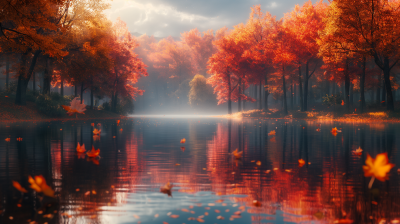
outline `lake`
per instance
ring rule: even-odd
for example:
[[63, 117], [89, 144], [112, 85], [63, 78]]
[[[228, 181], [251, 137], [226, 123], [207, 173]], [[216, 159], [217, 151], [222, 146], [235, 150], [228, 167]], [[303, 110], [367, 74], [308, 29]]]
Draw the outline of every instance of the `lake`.
[[[394, 222], [400, 219], [400, 176], [397, 171], [400, 166], [398, 150], [400, 131], [400, 124], [382, 123], [342, 123], [330, 121], [319, 121], [260, 119], [231, 120], [213, 117], [132, 117], [117, 124], [116, 120], [62, 121], [27, 123], [0, 123], [0, 223], [25, 223], [29, 220], [38, 223], [170, 223], [292, 223], [373, 223]], [[389, 180], [382, 182], [375, 180], [371, 189], [367, 188], [371, 177], [364, 177], [363, 167], [368, 153], [373, 157], [387, 151], [391, 163], [397, 165], [389, 172]], [[55, 198], [48, 197], [29, 188], [28, 176], [42, 175], [55, 192]], [[90, 158], [84, 154], [76, 154], [77, 143], [84, 144], [87, 151], [92, 147], [100, 150], [100, 158]], [[18, 181], [29, 193], [22, 194], [14, 188], [12, 181]], [[239, 161], [230, 154], [236, 149], [244, 153]], [[169, 182], [172, 186], [171, 192], [159, 190]], [[362, 155], [355, 155], [352, 151], [362, 147]], [[94, 127], [101, 130], [101, 135], [93, 135]], [[339, 131], [335, 137], [331, 131], [336, 126]], [[298, 160], [304, 160], [304, 165], [300, 168]], [[184, 137], [186, 142], [180, 143]]]

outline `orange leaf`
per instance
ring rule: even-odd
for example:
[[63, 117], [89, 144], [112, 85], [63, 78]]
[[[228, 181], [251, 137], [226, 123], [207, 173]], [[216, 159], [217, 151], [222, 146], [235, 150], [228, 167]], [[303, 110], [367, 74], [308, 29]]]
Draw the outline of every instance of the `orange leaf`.
[[186, 139], [184, 138], [180, 140], [180, 143], [184, 144], [186, 141]]
[[383, 182], [388, 179], [387, 174], [395, 165], [390, 163], [388, 158], [387, 153], [381, 153], [376, 156], [376, 159], [374, 159], [368, 154], [367, 153], [367, 158], [365, 162], [366, 164], [363, 168], [364, 172], [364, 176], [367, 177], [373, 176], [377, 179]]
[[170, 215], [171, 218], [178, 218], [180, 216], [178, 215]]
[[299, 159], [298, 161], [299, 165], [299, 167], [301, 167], [305, 165], [305, 161], [303, 159]]
[[91, 151], [88, 151], [86, 154], [90, 157], [97, 157], [99, 155], [100, 151], [100, 149], [95, 150], [94, 146], [93, 145]]
[[275, 130], [271, 130], [273, 131], [269, 132], [268, 136], [269, 134], [269, 136], [274, 135], [276, 135], [276, 131]]
[[94, 128], [93, 133], [95, 135], [100, 135], [101, 131], [101, 130]]
[[86, 151], [85, 146], [83, 143], [81, 147], [79, 143], [78, 144], [76, 149], [78, 153], [84, 153]]
[[43, 194], [50, 197], [54, 197], [54, 192], [47, 184], [43, 176], [41, 175], [37, 176], [36, 175], [34, 180], [31, 176], [29, 176], [28, 181], [31, 185], [30, 188], [31, 188], [39, 193], [42, 192], [43, 192]]
[[20, 185], [19, 182], [15, 181], [11, 181], [13, 182], [13, 186], [19, 191], [25, 193], [27, 193], [27, 190]]

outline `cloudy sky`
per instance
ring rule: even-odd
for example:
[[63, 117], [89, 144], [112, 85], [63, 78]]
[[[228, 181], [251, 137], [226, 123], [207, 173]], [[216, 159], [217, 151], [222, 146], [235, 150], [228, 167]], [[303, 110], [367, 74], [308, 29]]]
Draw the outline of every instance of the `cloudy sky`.
[[225, 26], [230, 28], [237, 24], [246, 22], [250, 12], [250, 8], [254, 5], [260, 5], [263, 11], [267, 10], [279, 19], [287, 12], [292, 10], [296, 4], [301, 5], [308, 0], [112, 0], [110, 9], [106, 11], [107, 16], [113, 21], [119, 17], [126, 22], [130, 31], [159, 37], [172, 36], [179, 37], [181, 33], [197, 27], [201, 31], [205, 31], [210, 29], [217, 30]]

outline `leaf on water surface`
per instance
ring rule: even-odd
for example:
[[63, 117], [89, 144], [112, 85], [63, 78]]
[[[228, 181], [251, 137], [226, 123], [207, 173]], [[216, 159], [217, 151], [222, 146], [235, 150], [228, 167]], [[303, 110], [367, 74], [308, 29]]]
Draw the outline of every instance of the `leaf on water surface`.
[[205, 221], [203, 219], [199, 218], [197, 218], [197, 221], [201, 223], [204, 223]]
[[80, 142], [77, 143], [77, 148], [76, 149], [78, 153], [84, 153], [86, 151], [85, 146], [83, 143], [82, 146], [78, 143]]
[[232, 153], [232, 154], [235, 158], [236, 159], [241, 159], [243, 152], [244, 151], [240, 151], [239, 153], [238, 149], [235, 149]]
[[27, 193], [27, 190], [20, 185], [19, 182], [15, 181], [11, 181], [13, 182], [13, 186], [19, 191], [25, 193]]
[[93, 145], [91, 151], [88, 151], [86, 154], [90, 157], [95, 157], [99, 156], [100, 150], [100, 149], [95, 150], [94, 146]]
[[299, 167], [301, 167], [305, 165], [305, 161], [303, 159], [299, 159], [298, 161], [299, 165]]
[[226, 219], [222, 216], [217, 216], [217, 219], [222, 220]]
[[189, 210], [187, 209], [181, 209], [182, 212], [189, 212]]
[[174, 214], [169, 216], [172, 218], [178, 218], [179, 216], [180, 215], [176, 215]]
[[383, 182], [388, 179], [387, 173], [396, 165], [390, 163], [388, 158], [387, 153], [381, 153], [376, 156], [376, 159], [374, 159], [368, 154], [367, 153], [366, 165], [363, 166], [364, 174], [365, 177], [369, 177], [372, 176], [379, 180]]
[[6, 142], [10, 142], [10, 138], [6, 138], [5, 140]]
[[98, 129], [94, 128], [93, 133], [95, 135], [100, 135], [101, 131], [102, 130]]
[[184, 144], [186, 141], [186, 139], [184, 138], [180, 140], [180, 143]]
[[261, 161], [257, 161], [256, 164], [256, 165], [261, 166]]
[[174, 185], [169, 183], [171, 182], [168, 182], [167, 184], [160, 188], [160, 192], [166, 194], [167, 194], [167, 195], [172, 197], [172, 193], [171, 190], [173, 186]]
[[336, 127], [334, 129], [333, 127], [331, 131], [332, 135], [336, 136], [337, 135], [337, 131], [338, 131]]
[[275, 130], [271, 130], [273, 131], [270, 131], [268, 135], [271, 136], [272, 135], [276, 135], [276, 131]]
[[47, 185], [45, 180], [43, 176], [41, 175], [37, 176], [36, 175], [34, 180], [30, 175], [27, 181], [32, 185], [29, 187], [39, 193], [42, 192], [43, 192], [43, 194], [50, 197], [54, 197], [54, 191]]

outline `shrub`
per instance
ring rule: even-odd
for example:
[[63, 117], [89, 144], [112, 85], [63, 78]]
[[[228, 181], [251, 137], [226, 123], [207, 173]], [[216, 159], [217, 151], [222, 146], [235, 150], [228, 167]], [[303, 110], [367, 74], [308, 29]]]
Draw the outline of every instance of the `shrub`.
[[323, 98], [323, 104], [326, 105], [330, 106], [338, 104], [342, 104], [341, 103], [343, 99], [341, 96], [342, 95], [337, 94], [329, 96], [327, 93], [325, 97], [321, 97]]
[[41, 94], [36, 97], [36, 105], [38, 109], [38, 110], [47, 115], [53, 117], [60, 117], [65, 116], [66, 112], [65, 111], [61, 106], [62, 105], [68, 105], [70, 102], [74, 97], [75, 96], [62, 96], [58, 93], [52, 93], [49, 95], [45, 95]]

